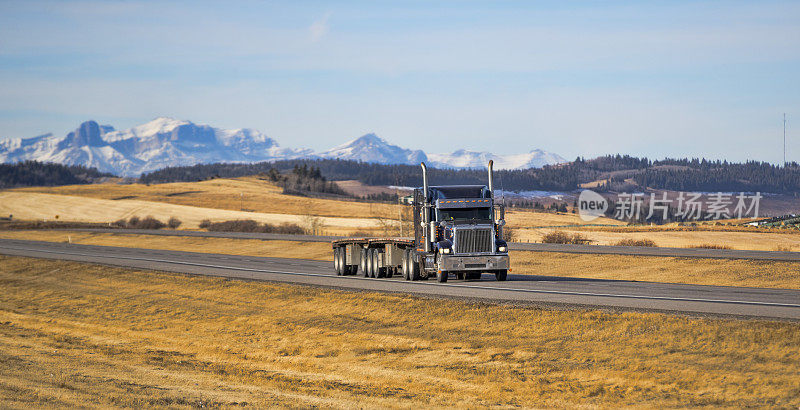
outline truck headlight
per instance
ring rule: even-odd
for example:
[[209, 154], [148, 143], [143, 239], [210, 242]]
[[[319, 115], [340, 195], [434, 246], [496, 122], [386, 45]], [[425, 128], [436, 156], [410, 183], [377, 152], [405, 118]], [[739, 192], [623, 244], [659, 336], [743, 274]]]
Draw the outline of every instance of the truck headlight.
[[498, 252], [507, 252], [507, 247], [505, 246], [499, 246], [498, 248]]
[[443, 254], [449, 254], [451, 251], [451, 249], [449, 248], [440, 248], [440, 252]]

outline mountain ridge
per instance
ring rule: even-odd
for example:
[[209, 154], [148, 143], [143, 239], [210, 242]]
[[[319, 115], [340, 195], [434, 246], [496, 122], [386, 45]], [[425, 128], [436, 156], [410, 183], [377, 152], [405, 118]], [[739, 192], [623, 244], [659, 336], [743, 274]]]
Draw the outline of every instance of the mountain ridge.
[[159, 117], [146, 123], [121, 131], [109, 125], [102, 125], [92, 120], [81, 123], [79, 127], [63, 136], [47, 133], [35, 137], [0, 140], [0, 162], [5, 163], [32, 160], [90, 167], [123, 176], [136, 176], [166, 167], [222, 162], [241, 163], [293, 159], [336, 158], [382, 164], [417, 164], [425, 160], [433, 167], [458, 169], [483, 167], [489, 159], [494, 159], [497, 169], [515, 169], [534, 168], [566, 162], [563, 158], [555, 154], [536, 149], [526, 153], [502, 155], [460, 149], [448, 154], [427, 154], [421, 150], [404, 148], [390, 143], [374, 133], [368, 133], [345, 143], [321, 152], [314, 152], [309, 149], [281, 147], [276, 140], [257, 130], [246, 128], [224, 129], [167, 117]]

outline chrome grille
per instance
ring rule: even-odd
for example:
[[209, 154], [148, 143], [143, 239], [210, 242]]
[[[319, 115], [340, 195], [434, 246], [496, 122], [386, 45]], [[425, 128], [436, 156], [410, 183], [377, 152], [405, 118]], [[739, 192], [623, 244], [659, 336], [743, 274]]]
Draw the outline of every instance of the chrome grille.
[[455, 253], [489, 253], [493, 251], [492, 240], [492, 233], [491, 229], [455, 229]]

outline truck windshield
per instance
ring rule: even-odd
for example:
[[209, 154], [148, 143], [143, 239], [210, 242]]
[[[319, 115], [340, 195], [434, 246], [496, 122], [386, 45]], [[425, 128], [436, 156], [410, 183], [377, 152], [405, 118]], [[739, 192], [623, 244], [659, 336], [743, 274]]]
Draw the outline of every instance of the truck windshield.
[[441, 209], [437, 210], [440, 221], [467, 220], [491, 220], [491, 208], [468, 208], [466, 209]]

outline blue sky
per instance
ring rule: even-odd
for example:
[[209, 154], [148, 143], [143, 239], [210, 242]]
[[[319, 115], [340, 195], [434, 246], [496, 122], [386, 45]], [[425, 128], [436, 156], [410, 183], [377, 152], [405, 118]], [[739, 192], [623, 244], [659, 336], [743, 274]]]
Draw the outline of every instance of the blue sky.
[[789, 159], [800, 160], [800, 139], [794, 119], [800, 115], [800, 2], [516, 2], [428, 1], [380, 2], [203, 2], [89, 1], [25, 2], [1, 1], [0, 6], [0, 138], [33, 136], [48, 132], [62, 135], [89, 118], [124, 129], [163, 115], [226, 128], [254, 127], [277, 139], [284, 146], [325, 149], [371, 131], [398, 145], [442, 153], [462, 148], [507, 154], [543, 148], [569, 158], [618, 152], [660, 158], [667, 156], [781, 162], [783, 111], [789, 115]]

